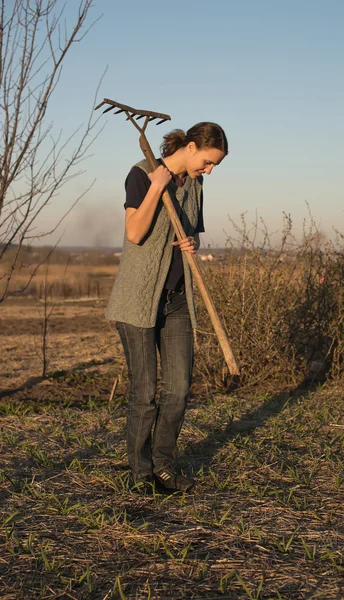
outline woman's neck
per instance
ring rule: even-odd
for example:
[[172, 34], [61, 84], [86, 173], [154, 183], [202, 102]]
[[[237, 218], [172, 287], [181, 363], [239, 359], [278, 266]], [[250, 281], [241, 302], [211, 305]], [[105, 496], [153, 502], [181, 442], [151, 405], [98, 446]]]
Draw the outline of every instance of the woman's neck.
[[185, 165], [185, 149], [181, 148], [171, 155], [167, 157], [163, 158], [163, 160], [167, 168], [173, 173], [181, 178], [185, 177], [187, 173]]

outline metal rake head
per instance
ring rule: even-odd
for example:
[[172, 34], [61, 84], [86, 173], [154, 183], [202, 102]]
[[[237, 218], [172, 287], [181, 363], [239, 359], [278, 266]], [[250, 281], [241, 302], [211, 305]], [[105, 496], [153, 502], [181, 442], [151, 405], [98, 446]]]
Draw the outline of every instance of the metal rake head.
[[[150, 122], [157, 119], [161, 119], [155, 125], [159, 125], [163, 123], [168, 120], [172, 118], [168, 115], [151, 111], [135, 109], [131, 107], [106, 98], [105, 98], [99, 105], [95, 107], [95, 111], [96, 110], [105, 105], [109, 105], [103, 112], [103, 114], [113, 110], [113, 108], [118, 108], [114, 112], [114, 114], [118, 114], [124, 112], [128, 118], [125, 120], [130, 120], [136, 127], [140, 132], [143, 132], [148, 124]], [[144, 125], [141, 129], [136, 122], [140, 119], [145, 117], [145, 121]]]

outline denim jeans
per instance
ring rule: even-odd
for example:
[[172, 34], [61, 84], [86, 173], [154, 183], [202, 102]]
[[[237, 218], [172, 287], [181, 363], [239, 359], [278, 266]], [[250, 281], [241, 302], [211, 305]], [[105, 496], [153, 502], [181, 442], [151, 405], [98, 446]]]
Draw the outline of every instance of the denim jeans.
[[[125, 323], [117, 322], [117, 326], [123, 346], [127, 362], [130, 385], [127, 421], [127, 449], [129, 465], [136, 479], [167, 468], [175, 470], [177, 441], [182, 425], [190, 389], [193, 364], [193, 333], [185, 292], [169, 292], [165, 290], [161, 297], [155, 328], [141, 328]], [[156, 404], [157, 370], [157, 348], [160, 354], [161, 376], [161, 385], [160, 402]]]

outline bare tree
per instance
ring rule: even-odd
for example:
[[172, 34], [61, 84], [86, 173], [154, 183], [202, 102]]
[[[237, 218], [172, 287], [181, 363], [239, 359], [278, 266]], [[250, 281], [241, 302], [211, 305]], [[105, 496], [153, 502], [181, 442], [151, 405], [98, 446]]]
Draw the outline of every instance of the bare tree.
[[[66, 183], [81, 173], [80, 163], [86, 156], [87, 151], [95, 136], [91, 132], [95, 125], [91, 116], [85, 128], [79, 128], [64, 141], [60, 132], [56, 140], [52, 138], [52, 123], [47, 122], [47, 108], [60, 78], [62, 67], [73, 44], [82, 40], [92, 25], [85, 27], [93, 0], [80, 0], [74, 23], [67, 25], [61, 0], [0, 0], [0, 219], [0, 262], [6, 263], [6, 269], [0, 272], [0, 303], [11, 294], [21, 292], [27, 287], [35, 271], [31, 269], [21, 289], [14, 291], [10, 284], [14, 272], [23, 266], [23, 248], [40, 238], [53, 232], [72, 207], [67, 212], [51, 231], [37, 233], [35, 226], [38, 217]], [[69, 148], [72, 138], [76, 147], [70, 152]], [[78, 133], [79, 137], [77, 142], [73, 139]]]

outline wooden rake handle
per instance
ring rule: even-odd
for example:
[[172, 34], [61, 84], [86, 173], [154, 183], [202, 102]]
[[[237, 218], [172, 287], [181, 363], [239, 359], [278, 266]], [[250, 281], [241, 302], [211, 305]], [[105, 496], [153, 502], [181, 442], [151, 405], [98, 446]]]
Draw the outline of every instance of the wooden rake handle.
[[[201, 274], [200, 267], [196, 255], [185, 252], [186, 258], [191, 269], [192, 273], [200, 292], [217, 336], [224, 355], [225, 360], [231, 375], [238, 375], [239, 371], [230, 346], [224, 329], [221, 323], [209, 292]], [[168, 191], [166, 190], [161, 196], [175, 231], [178, 241], [187, 238]], [[139, 140], [141, 149], [145, 156], [152, 171], [158, 168], [159, 164], [156, 160], [151, 148], [145, 135], [142, 132]]]

